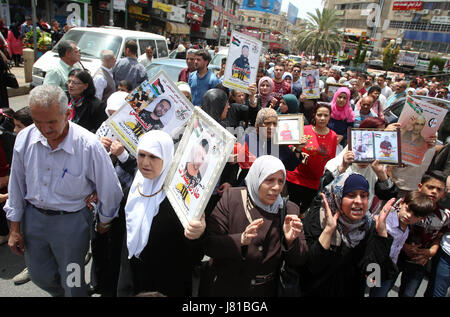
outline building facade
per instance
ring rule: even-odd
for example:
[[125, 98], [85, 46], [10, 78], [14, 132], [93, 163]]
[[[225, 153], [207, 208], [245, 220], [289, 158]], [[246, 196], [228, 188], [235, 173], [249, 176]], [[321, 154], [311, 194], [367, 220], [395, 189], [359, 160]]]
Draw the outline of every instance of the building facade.
[[444, 0], [405, 1], [391, 0], [372, 0], [352, 2], [348, 0], [325, 0], [325, 7], [337, 10], [337, 14], [340, 18], [340, 27], [344, 34], [352, 38], [366, 37], [373, 46], [373, 53], [377, 55], [381, 54], [382, 50], [391, 40], [395, 40], [402, 49], [421, 52], [422, 55], [433, 54], [450, 56], [450, 1]]
[[[145, 31], [160, 34], [170, 38], [177, 39], [182, 38], [186, 40], [197, 41], [218, 42], [218, 38], [226, 39], [227, 35], [238, 19], [236, 12], [243, 0], [113, 0], [114, 8], [111, 20], [110, 0], [37, 0], [36, 13], [38, 20], [41, 18], [48, 22], [54, 19], [58, 21], [60, 25], [69, 24], [81, 26], [93, 26], [112, 25], [132, 30]], [[16, 21], [22, 23], [26, 15], [31, 15], [31, 4], [29, 0], [0, 0], [4, 4], [0, 8], [0, 17], [4, 20], [6, 25]]]
[[287, 22], [287, 16], [285, 12], [280, 12], [280, 14], [275, 14], [264, 12], [240, 9], [237, 12], [238, 18], [235, 30], [256, 38], [262, 41], [265, 48], [272, 51], [290, 51], [290, 42], [295, 26]]

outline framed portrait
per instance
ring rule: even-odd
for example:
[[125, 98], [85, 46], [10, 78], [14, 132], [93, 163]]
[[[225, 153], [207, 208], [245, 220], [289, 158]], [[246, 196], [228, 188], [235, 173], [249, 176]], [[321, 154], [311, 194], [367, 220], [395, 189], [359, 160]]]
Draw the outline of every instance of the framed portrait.
[[319, 99], [320, 97], [319, 74], [319, 70], [317, 69], [310, 69], [308, 70], [303, 70], [301, 73], [301, 84], [303, 93], [305, 93], [307, 97], [307, 99]]
[[422, 97], [417, 96], [413, 97], [409, 96], [407, 97], [398, 121], [401, 127], [401, 137], [403, 157], [403, 163], [414, 166], [420, 166], [428, 149], [426, 138], [435, 135], [444, 121], [445, 118], [448, 111], [446, 106], [442, 107], [433, 103], [433, 101]]
[[130, 153], [136, 157], [136, 150], [139, 142], [139, 138], [146, 132], [153, 130], [162, 130], [168, 133], [174, 138], [181, 134], [183, 129], [193, 112], [193, 105], [170, 79], [163, 70], [149, 80], [145, 81], [139, 86], [134, 89], [125, 99], [121, 108], [112, 115], [106, 122], [113, 134], [119, 138]]
[[325, 87], [325, 92], [330, 101], [331, 101], [334, 95], [337, 91], [338, 89], [342, 87], [347, 87], [348, 89], [348, 86], [343, 84], [326, 84]]
[[402, 162], [400, 129], [392, 131], [388, 131], [377, 129], [365, 129], [349, 128], [348, 135], [348, 147], [354, 154], [354, 163], [369, 163], [378, 160], [383, 164], [400, 165]]
[[224, 73], [223, 85], [234, 90], [241, 91], [248, 94], [249, 93], [248, 89], [249, 85], [256, 82], [257, 72], [259, 64], [259, 58], [261, 54], [263, 43], [257, 39], [239, 32], [233, 31], [231, 37], [228, 55]]
[[300, 140], [303, 135], [304, 131], [304, 119], [303, 114], [289, 114], [285, 115], [279, 115], [278, 118], [277, 132], [275, 135], [274, 143], [282, 145], [283, 144], [300, 144]]
[[194, 112], [189, 120], [181, 140], [177, 148], [174, 158], [163, 186], [167, 196], [177, 215], [183, 226], [186, 227], [191, 219], [200, 219], [210, 198], [236, 142], [236, 138], [202, 110], [198, 107], [194, 107]]

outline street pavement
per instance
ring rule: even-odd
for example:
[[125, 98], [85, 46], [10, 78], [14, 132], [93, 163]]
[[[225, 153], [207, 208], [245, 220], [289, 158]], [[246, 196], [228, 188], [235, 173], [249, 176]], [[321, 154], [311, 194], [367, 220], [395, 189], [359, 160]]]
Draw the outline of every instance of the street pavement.
[[[14, 255], [6, 244], [0, 246], [0, 297], [49, 297], [50, 295], [35, 285], [32, 281], [25, 284], [16, 286], [12, 280], [15, 275], [21, 272], [25, 267], [24, 257], [15, 255]], [[416, 297], [423, 297], [427, 285], [427, 281], [425, 278], [419, 289]], [[387, 297], [397, 297], [400, 277], [393, 288], [389, 293]], [[85, 278], [86, 282], [90, 282], [90, 272], [92, 260], [85, 266]], [[99, 295], [93, 295], [96, 297]]]

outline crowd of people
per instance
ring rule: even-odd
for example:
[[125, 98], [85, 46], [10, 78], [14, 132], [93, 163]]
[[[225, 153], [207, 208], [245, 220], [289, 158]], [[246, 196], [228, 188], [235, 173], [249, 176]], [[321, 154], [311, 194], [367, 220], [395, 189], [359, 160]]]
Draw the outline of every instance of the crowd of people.
[[[202, 217], [183, 227], [162, 186], [174, 158], [175, 144], [170, 135], [155, 128], [140, 137], [136, 158], [121, 143], [96, 132], [109, 128], [104, 123], [121, 105], [128, 94], [147, 79], [145, 66], [152, 62], [153, 48], [149, 47], [143, 57], [137, 56], [137, 44], [131, 40], [125, 44], [125, 57], [118, 60], [108, 49], [101, 52], [102, 66], [94, 75], [79, 67], [80, 51], [73, 41], [61, 41], [58, 47], [60, 63], [47, 73], [43, 85], [31, 90], [28, 106], [17, 112], [5, 108], [1, 114], [0, 183], [4, 205], [0, 220], [0, 243], [7, 243], [15, 254], [24, 255], [26, 266], [18, 284], [30, 280], [53, 296], [85, 296], [96, 293], [106, 296], [179, 296], [274, 297], [280, 294], [280, 268], [288, 266], [298, 275], [298, 296], [361, 296], [386, 297], [401, 272], [400, 296], [413, 298], [426, 275], [428, 284], [425, 296], [446, 296], [449, 285], [450, 231], [449, 189], [450, 151], [448, 130], [426, 139], [427, 151], [421, 166], [386, 166], [379, 162], [355, 163], [355, 156], [347, 144], [347, 127], [395, 130], [400, 124], [385, 122], [384, 109], [408, 93], [448, 99], [448, 88], [434, 77], [428, 82], [423, 75], [410, 80], [352, 72], [343, 73], [335, 66], [319, 66], [313, 61], [292, 62], [280, 55], [261, 55], [256, 83], [250, 84], [248, 95], [222, 86], [223, 68], [218, 75], [207, 68], [212, 56], [208, 50], [184, 48], [187, 67], [180, 72], [177, 86], [195, 106], [199, 106], [223, 127], [243, 127], [246, 133], [235, 145], [231, 157], [224, 169]], [[281, 145], [273, 143], [280, 114], [304, 114], [304, 134], [299, 144]], [[320, 99], [308, 99], [301, 86], [301, 71], [319, 67]], [[93, 254], [90, 285], [82, 278], [77, 283], [67, 283], [74, 264], [82, 277], [90, 248]], [[202, 142], [193, 157], [189, 172], [194, 175], [209, 150], [208, 142]], [[326, 84], [343, 84], [333, 95], [327, 95]], [[366, 279], [375, 265], [379, 276]]]

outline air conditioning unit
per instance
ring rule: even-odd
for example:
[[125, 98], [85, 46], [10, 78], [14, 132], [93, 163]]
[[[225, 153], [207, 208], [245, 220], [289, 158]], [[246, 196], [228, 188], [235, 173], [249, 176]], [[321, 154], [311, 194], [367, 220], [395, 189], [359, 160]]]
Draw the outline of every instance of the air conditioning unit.
[[441, 14], [441, 11], [443, 10], [439, 9], [435, 9], [434, 11], [433, 9], [433, 14], [437, 15]]
[[429, 10], [427, 9], [425, 9], [418, 12], [419, 13], [420, 13], [424, 15], [425, 15], [429, 14]]
[[404, 15], [405, 17], [409, 17], [413, 15], [409, 12], [405, 12]]

